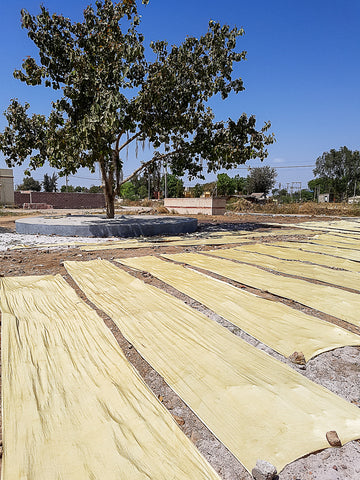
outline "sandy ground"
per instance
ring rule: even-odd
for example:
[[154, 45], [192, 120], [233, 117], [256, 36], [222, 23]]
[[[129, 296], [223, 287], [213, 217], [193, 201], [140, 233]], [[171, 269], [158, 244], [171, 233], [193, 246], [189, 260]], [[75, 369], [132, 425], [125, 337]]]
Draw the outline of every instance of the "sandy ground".
[[[78, 241], [85, 239], [36, 236], [20, 236], [14, 232], [16, 216], [0, 217], [0, 276], [38, 275], [60, 273], [86, 302], [87, 300], [63, 268], [63, 260], [86, 260], [101, 258], [111, 260], [134, 256], [188, 251], [205, 250], [214, 247], [172, 247], [161, 246], [151, 249], [110, 250], [91, 252], [84, 252], [73, 246], [37, 247], [36, 244]], [[324, 353], [309, 361], [305, 367], [296, 366], [287, 359], [259, 342], [197, 302], [149, 275], [136, 274], [145, 281], [165, 290], [188, 303], [256, 347], [261, 349], [295, 369], [300, 373], [360, 407], [360, 347], [345, 347]], [[129, 360], [139, 372], [148, 385], [171, 413], [183, 419], [185, 424], [179, 426], [198, 448], [224, 480], [248, 480], [252, 478], [239, 462], [211, 433], [153, 369], [148, 365], [122, 335], [112, 320], [102, 312], [97, 311], [111, 330]], [[286, 466], [278, 476], [278, 480], [358, 480], [360, 476], [360, 441], [354, 441], [340, 448], [331, 448], [309, 455]], [[231, 230], [270, 231], [265, 223], [275, 221], [283, 224], [311, 220], [311, 217], [279, 217], [255, 215], [228, 215], [215, 217], [199, 216], [199, 231], [204, 233], [214, 231]], [[263, 293], [266, 298], [272, 298], [339, 325], [360, 335], [360, 329], [336, 318], [325, 315], [296, 303]], [[24, 244], [33, 244], [32, 248], [9, 250], [9, 246]], [[281, 229], [274, 229], [274, 236], [278, 239], [288, 238], [281, 235]], [[254, 291], [235, 282], [229, 282], [239, 287]], [[261, 239], [256, 238], [256, 242], [266, 241]], [[95, 238], [86, 240], [94, 242]]]

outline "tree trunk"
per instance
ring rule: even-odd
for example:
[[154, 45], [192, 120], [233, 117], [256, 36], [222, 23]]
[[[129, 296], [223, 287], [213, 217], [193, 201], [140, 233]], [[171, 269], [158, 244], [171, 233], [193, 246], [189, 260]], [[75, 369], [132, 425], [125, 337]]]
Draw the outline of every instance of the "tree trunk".
[[112, 168], [106, 168], [106, 163], [102, 158], [99, 162], [103, 182], [104, 186], [104, 191], [106, 207], [106, 214], [107, 218], [114, 218], [115, 214], [115, 204], [114, 206], [115, 198], [114, 183], [113, 172]]

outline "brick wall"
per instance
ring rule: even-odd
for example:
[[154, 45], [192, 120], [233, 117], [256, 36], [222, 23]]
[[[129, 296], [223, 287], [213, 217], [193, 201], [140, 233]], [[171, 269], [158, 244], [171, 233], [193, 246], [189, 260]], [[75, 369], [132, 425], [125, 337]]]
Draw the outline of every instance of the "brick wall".
[[[44, 203], [53, 206], [54, 209], [59, 208], [73, 209], [90, 208], [105, 208], [105, 196], [101, 193], [77, 193], [73, 192], [69, 193], [65, 193], [31, 192], [31, 203]], [[24, 203], [30, 203], [30, 193], [25, 193], [14, 191], [14, 200], [16, 205], [22, 207]]]

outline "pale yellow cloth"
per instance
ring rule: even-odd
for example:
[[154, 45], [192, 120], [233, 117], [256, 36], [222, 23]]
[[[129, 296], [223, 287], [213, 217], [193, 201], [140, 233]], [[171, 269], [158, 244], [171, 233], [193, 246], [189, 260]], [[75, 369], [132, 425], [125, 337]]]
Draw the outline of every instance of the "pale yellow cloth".
[[[236, 263], [226, 259], [216, 258], [201, 254], [183, 253], [185, 254], [164, 255], [164, 257], [198, 267], [206, 269], [242, 283], [284, 297], [289, 298], [308, 306], [347, 321], [356, 325], [360, 325], [359, 307], [360, 303], [360, 295], [333, 287], [316, 284], [303, 280], [286, 277], [262, 270], [254, 266]], [[213, 251], [212, 255], [223, 256], [223, 250]]]
[[312, 243], [292, 242], [272, 242], [271, 245], [293, 248], [297, 248], [306, 251], [328, 255], [336, 256], [342, 258], [355, 261], [360, 262], [360, 250], [347, 248], [343, 248], [333, 247], [325, 245], [317, 245]]
[[171, 416], [155, 397], [128, 362], [114, 338], [95, 311], [83, 302], [60, 276], [6, 278], [1, 281], [3, 416], [4, 454], [2, 461], [2, 480], [108, 480], [211, 479], [220, 479], [180, 429]]
[[[288, 227], [322, 231], [344, 233], [348, 233], [352, 236], [356, 236], [360, 234], [360, 223], [353, 221], [342, 221], [345, 223], [326, 221], [320, 222], [307, 222], [295, 224], [286, 224]], [[284, 227], [284, 224], [269, 222], [268, 225], [280, 227]]]
[[[271, 269], [278, 272], [318, 280], [332, 284], [353, 289], [360, 290], [360, 274], [356, 272], [352, 272], [332, 269], [298, 261], [290, 260], [286, 260], [263, 254], [262, 245], [251, 245], [251, 251], [247, 245], [233, 249], [224, 249], [220, 251], [208, 251], [209, 254], [215, 253], [218, 256], [264, 267]], [[258, 251], [256, 247], [260, 247]]]
[[332, 234], [326, 233], [328, 234], [318, 234], [314, 236], [310, 239], [312, 243], [316, 243], [325, 244], [333, 246], [356, 248], [359, 249], [360, 247], [360, 237], [357, 239], [353, 237], [349, 237], [344, 235], [340, 235]]
[[[140, 257], [117, 260], [125, 265], [149, 272], [163, 281], [196, 300], [285, 356], [289, 356], [296, 351], [303, 351], [306, 360], [322, 352], [346, 345], [360, 345], [360, 337], [343, 329], [314, 317], [293, 309], [279, 302], [275, 302], [259, 297], [228, 284], [206, 276], [187, 268], [151, 256]], [[203, 257], [205, 263], [208, 257]]]
[[145, 241], [139, 241], [135, 239], [131, 240], [108, 243], [104, 243], [80, 246], [80, 249], [84, 251], [94, 251], [112, 249], [146, 248], [160, 246], [191, 246], [214, 245], [223, 245], [242, 242], [246, 241], [250, 241], [254, 238], [279, 235], [298, 235], [303, 234], [307, 231], [301, 231], [294, 229], [278, 229], [267, 232], [236, 231], [228, 232], [213, 232], [208, 234], [209, 238], [205, 237], [194, 236], [185, 238], [180, 236], [163, 237], [154, 241], [148, 239]]
[[[250, 252], [256, 252], [273, 256], [278, 258], [312, 263], [321, 266], [321, 265], [333, 268], [339, 268], [354, 272], [360, 272], [360, 262], [345, 259], [338, 257], [305, 251], [294, 248], [290, 248], [291, 243], [287, 243], [289, 248], [265, 244], [246, 245], [246, 250]], [[226, 256], [226, 250], [220, 250], [225, 254], [221, 256]]]
[[148, 362], [162, 375], [165, 380], [242, 463], [250, 472], [259, 458], [270, 461], [279, 471], [288, 463], [306, 454], [329, 446], [325, 437], [327, 431], [336, 429], [343, 443], [360, 437], [360, 410], [354, 406], [247, 343], [204, 315], [192, 309], [179, 300], [155, 287], [147, 285], [106, 261], [96, 260], [87, 262], [64, 262], [68, 271], [93, 303], [110, 315], [125, 336]]

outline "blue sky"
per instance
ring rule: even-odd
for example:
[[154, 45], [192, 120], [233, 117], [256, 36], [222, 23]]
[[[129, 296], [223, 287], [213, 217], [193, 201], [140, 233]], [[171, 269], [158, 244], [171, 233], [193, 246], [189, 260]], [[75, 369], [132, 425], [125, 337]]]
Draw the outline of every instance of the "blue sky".
[[[141, 8], [142, 16], [141, 28], [147, 44], [152, 40], [165, 39], [171, 44], [182, 42], [186, 36], [199, 36], [205, 33], [210, 19], [245, 28], [245, 36], [239, 39], [238, 50], [247, 50], [247, 60], [238, 65], [236, 72], [243, 79], [246, 90], [225, 100], [215, 99], [211, 104], [218, 119], [238, 118], [243, 112], [256, 115], [258, 127], [270, 119], [277, 142], [269, 148], [269, 157], [262, 163], [257, 160], [247, 163], [245, 167], [229, 172], [231, 176], [238, 174], [246, 176], [248, 166], [270, 165], [278, 168], [278, 181], [283, 187], [288, 183], [302, 181], [303, 188], [313, 176], [311, 167], [293, 168], [287, 167], [314, 165], [317, 157], [332, 148], [337, 149], [344, 145], [353, 150], [359, 150], [360, 118], [360, 92], [359, 88], [360, 70], [360, 0], [304, 0], [300, 2], [292, 0], [253, 1], [231, 0], [150, 0], [149, 6]], [[20, 9], [25, 8], [32, 14], [38, 14], [40, 2], [32, 0], [13, 0], [2, 5], [0, 23], [1, 48], [0, 91], [0, 113], [4, 112], [13, 96], [30, 103], [32, 112], [48, 114], [50, 107], [51, 91], [42, 87], [30, 87], [13, 78], [12, 74], [15, 68], [20, 68], [23, 59], [28, 55], [37, 55], [33, 45], [20, 25]], [[44, 4], [50, 11], [59, 13], [78, 21], [90, 0], [44, 0]], [[99, 175], [91, 176], [87, 170], [81, 170], [69, 183], [79, 185], [99, 184]], [[137, 160], [130, 157], [124, 168], [125, 174], [130, 173], [143, 160], [150, 159], [150, 152]], [[21, 183], [25, 166], [15, 168], [15, 184]], [[53, 173], [48, 167], [33, 172], [34, 179], [42, 180], [44, 173]], [[0, 131], [6, 126], [5, 117], [0, 116]], [[0, 168], [6, 168], [3, 156], [0, 156]]]

